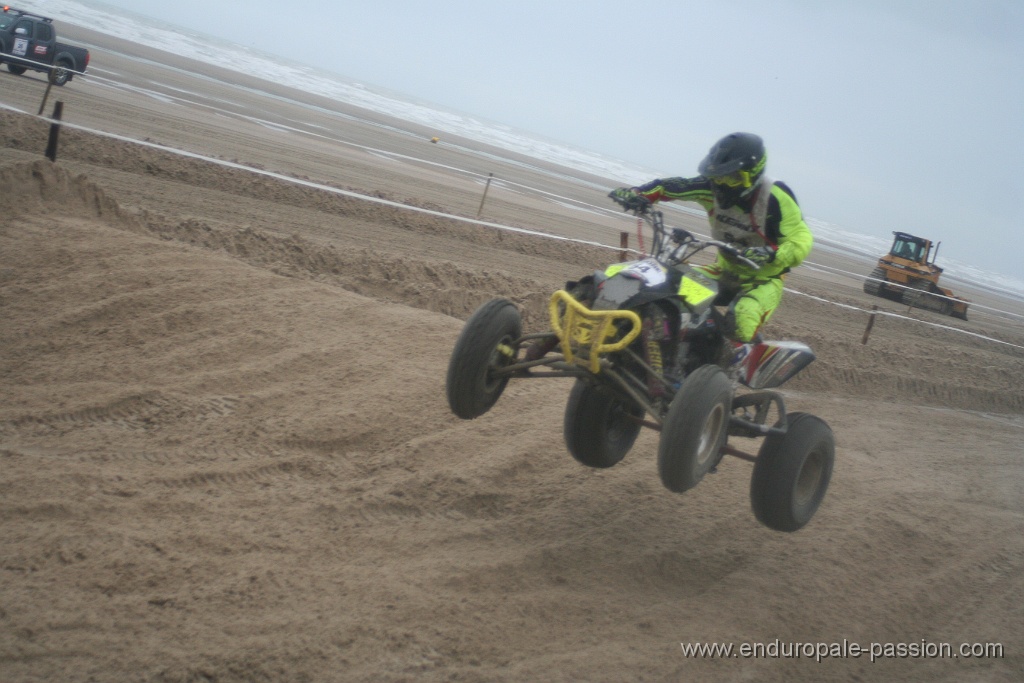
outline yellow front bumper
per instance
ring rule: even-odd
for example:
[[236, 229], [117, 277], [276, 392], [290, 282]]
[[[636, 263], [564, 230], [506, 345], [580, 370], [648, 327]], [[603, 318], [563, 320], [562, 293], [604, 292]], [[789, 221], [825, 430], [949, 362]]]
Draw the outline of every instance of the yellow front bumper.
[[[599, 374], [601, 356], [624, 349], [638, 336], [641, 330], [641, 321], [637, 313], [627, 310], [593, 311], [582, 304], [564, 290], [558, 290], [550, 297], [549, 308], [552, 328], [560, 340], [565, 361], [587, 367], [592, 373]], [[624, 335], [615, 323], [623, 319], [631, 323]]]

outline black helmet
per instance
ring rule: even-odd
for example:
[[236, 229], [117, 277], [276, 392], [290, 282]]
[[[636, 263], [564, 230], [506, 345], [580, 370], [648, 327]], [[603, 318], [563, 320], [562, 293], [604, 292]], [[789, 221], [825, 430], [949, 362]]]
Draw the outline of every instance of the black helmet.
[[713, 192], [721, 205], [726, 209], [751, 192], [763, 174], [766, 163], [766, 154], [763, 141], [759, 136], [748, 133], [733, 133], [716, 142], [707, 155], [699, 164], [699, 173], [712, 181]]

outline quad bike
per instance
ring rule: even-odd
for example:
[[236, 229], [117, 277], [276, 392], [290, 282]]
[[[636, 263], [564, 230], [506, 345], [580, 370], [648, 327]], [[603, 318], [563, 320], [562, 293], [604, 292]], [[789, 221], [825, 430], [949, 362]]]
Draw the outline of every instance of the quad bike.
[[[732, 320], [727, 308], [737, 293], [725, 283], [707, 277], [689, 263], [694, 256], [712, 246], [753, 267], [733, 245], [713, 240], [704, 241], [679, 228], [667, 232], [661, 212], [647, 206], [631, 209], [655, 231], [650, 257], [612, 265], [556, 291], [549, 300], [551, 331], [523, 335], [520, 313], [511, 301], [500, 298], [485, 303], [469, 318], [453, 350], [447, 374], [447, 397], [451, 410], [462, 419], [474, 419], [492, 408], [511, 379], [575, 377], [564, 415], [564, 438], [570, 454], [586, 467], [609, 468], [622, 461], [644, 426], [660, 432], [657, 461], [661, 481], [670, 491], [683, 492], [698, 484], [727, 454], [754, 462], [750, 493], [754, 514], [762, 524], [779, 531], [798, 531], [812, 518], [826, 493], [834, 463], [834, 436], [826, 422], [808, 413], [787, 413], [782, 396], [775, 390], [815, 359], [809, 346], [795, 341], [759, 341], [751, 346], [738, 346], [726, 336]], [[729, 437], [764, 438], [756, 457], [730, 445]], [[733, 355], [748, 353], [740, 364]]]

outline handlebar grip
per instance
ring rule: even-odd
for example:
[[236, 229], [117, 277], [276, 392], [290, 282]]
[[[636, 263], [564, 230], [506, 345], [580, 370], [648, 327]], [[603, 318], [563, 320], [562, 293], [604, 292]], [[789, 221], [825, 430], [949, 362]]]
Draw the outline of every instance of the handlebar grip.
[[651, 201], [644, 196], [634, 193], [630, 196], [624, 197], [618, 194], [619, 190], [613, 190], [607, 196], [622, 207], [627, 211], [634, 211], [639, 215], [646, 214], [651, 206]]
[[679, 244], [681, 244], [694, 239], [692, 234], [687, 230], [680, 228], [673, 228], [671, 234], [671, 240]]
[[710, 241], [709, 243], [714, 245], [721, 251], [723, 251], [727, 254], [734, 260], [754, 270], [759, 270], [761, 265], [743, 256], [743, 250], [731, 244], [717, 241]]

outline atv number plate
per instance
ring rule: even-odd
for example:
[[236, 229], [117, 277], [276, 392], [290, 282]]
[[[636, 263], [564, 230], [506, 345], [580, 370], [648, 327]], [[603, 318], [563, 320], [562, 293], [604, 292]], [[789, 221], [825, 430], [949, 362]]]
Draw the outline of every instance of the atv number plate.
[[688, 276], [684, 276], [681, 281], [678, 295], [683, 298], [691, 305], [697, 306], [718, 294], [712, 289], [706, 287], [694, 279]]
[[665, 268], [654, 259], [646, 259], [630, 264], [619, 272], [628, 274], [643, 280], [647, 286], [654, 287], [663, 284], [667, 279], [667, 273]]

